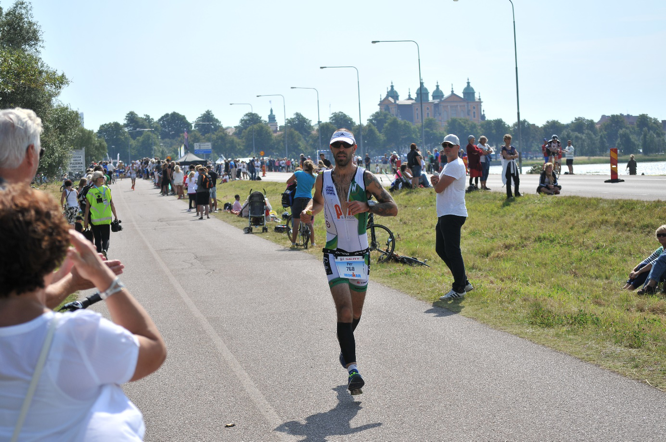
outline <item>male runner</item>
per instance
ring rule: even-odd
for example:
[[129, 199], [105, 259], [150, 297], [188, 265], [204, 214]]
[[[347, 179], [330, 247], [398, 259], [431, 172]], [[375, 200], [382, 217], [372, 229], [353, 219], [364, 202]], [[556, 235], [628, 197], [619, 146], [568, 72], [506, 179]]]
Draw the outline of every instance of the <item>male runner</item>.
[[[327, 230], [327, 235], [323, 259], [331, 293], [336, 307], [337, 317], [337, 335], [341, 349], [340, 362], [348, 372], [348, 388], [352, 394], [358, 394], [365, 383], [358, 371], [355, 347], [354, 331], [360, 320], [369, 278], [369, 258], [368, 241], [366, 231], [368, 212], [383, 216], [397, 216], [398, 209], [390, 194], [382, 187], [377, 179], [371, 172], [355, 165], [353, 161], [357, 148], [353, 134], [348, 129], [339, 129], [332, 135], [330, 146], [335, 162], [335, 168], [324, 172], [316, 177], [314, 197], [303, 210], [301, 214], [301, 222], [310, 222], [311, 217], [324, 210]], [[377, 202], [369, 200], [373, 195]]]

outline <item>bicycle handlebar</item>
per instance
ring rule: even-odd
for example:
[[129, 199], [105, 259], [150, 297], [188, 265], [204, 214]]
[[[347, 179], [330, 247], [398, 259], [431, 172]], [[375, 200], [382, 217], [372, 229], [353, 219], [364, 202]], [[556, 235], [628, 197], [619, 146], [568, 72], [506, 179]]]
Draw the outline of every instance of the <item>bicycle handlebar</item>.
[[82, 309], [85, 309], [91, 305], [96, 303], [102, 300], [101, 295], [97, 292], [81, 301], [76, 301], [68, 303], [62, 306], [59, 312], [68, 311], [74, 311]]

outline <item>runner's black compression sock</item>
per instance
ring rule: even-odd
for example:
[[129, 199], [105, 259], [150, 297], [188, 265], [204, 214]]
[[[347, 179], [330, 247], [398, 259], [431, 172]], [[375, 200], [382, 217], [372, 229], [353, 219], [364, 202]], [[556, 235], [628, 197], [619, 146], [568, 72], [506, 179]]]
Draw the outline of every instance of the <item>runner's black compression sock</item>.
[[355, 331], [360, 321], [360, 317], [357, 319], [353, 319], [352, 326], [352, 331]]
[[345, 323], [337, 322], [337, 335], [340, 346], [343, 356], [344, 360], [348, 363], [352, 362], [356, 362], [355, 347], [355, 341], [353, 333], [352, 323]]

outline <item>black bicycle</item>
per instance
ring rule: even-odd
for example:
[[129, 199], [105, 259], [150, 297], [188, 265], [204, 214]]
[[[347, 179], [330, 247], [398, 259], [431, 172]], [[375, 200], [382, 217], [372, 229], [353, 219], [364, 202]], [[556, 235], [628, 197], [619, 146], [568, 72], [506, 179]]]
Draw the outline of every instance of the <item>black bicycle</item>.
[[369, 248], [372, 256], [373, 252], [377, 261], [392, 255], [395, 249], [395, 238], [390, 229], [385, 226], [374, 223], [374, 214], [370, 213], [368, 218], [367, 229], [369, 230], [368, 235]]
[[[308, 249], [309, 243], [311, 237], [310, 226], [303, 222], [299, 222], [299, 229], [297, 237], [297, 245], [304, 247], [306, 249]], [[282, 217], [287, 221], [285, 223], [287, 227], [286, 232], [291, 242], [293, 228], [292, 215], [285, 212]]]

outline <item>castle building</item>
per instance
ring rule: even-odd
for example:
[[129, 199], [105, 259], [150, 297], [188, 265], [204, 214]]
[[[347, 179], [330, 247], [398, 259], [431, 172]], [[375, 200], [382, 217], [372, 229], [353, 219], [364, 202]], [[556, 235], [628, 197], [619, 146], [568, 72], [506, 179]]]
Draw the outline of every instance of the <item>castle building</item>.
[[406, 100], [400, 100], [392, 82], [385, 97], [379, 103], [379, 110], [387, 112], [400, 119], [409, 121], [416, 125], [421, 125], [421, 102], [422, 100], [425, 118], [434, 118], [442, 128], [450, 118], [466, 118], [478, 123], [486, 119], [483, 113], [480, 93], [477, 101], [475, 91], [468, 78], [467, 85], [463, 90], [463, 96], [457, 95], [451, 86], [451, 93], [446, 97], [437, 82], [436, 88], [433, 92], [431, 101], [429, 92], [422, 82], [416, 93], [416, 99], [412, 98], [410, 90]]
[[269, 117], [268, 115], [268, 124], [274, 134], [278, 132], [278, 127], [279, 127], [274, 114], [271, 106]]

